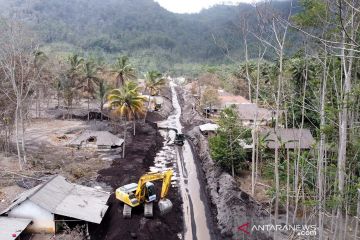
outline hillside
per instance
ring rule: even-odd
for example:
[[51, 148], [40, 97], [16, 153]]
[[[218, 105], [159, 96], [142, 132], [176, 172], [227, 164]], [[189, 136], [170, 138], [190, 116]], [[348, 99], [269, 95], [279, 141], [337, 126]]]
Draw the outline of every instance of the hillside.
[[[127, 54], [136, 59], [139, 69], [150, 68], [158, 68], [162, 71], [166, 71], [175, 64], [190, 63], [230, 63], [225, 52], [229, 52], [234, 59], [242, 59], [242, 42], [240, 26], [240, 19], [244, 16], [249, 17], [252, 23], [256, 18], [255, 10], [253, 6], [246, 4], [241, 4], [237, 6], [227, 6], [221, 5], [202, 11], [198, 14], [176, 14], [168, 11], [152, 0], [107, 0], [103, 1], [91, 0], [42, 0], [32, 1], [18, 0], [13, 2], [13, 7], [21, 12], [23, 17], [39, 35], [46, 49], [58, 52], [81, 51], [92, 52], [109, 59], [119, 54]], [[283, 10], [289, 5], [285, 2], [275, 3], [276, 8]], [[9, 5], [10, 0], [0, 0], [1, 6]]]

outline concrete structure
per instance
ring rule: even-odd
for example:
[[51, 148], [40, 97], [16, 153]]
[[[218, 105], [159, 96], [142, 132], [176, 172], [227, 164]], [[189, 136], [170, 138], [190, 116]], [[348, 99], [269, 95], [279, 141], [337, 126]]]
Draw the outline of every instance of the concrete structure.
[[278, 138], [278, 148], [282, 145], [284, 145], [286, 149], [296, 149], [300, 147], [300, 149], [310, 149], [315, 142], [315, 141], [309, 129], [302, 129], [287, 128], [289, 129], [279, 128], [276, 134], [273, 129], [266, 129], [261, 131], [260, 133], [261, 135], [266, 137], [265, 140], [267, 143], [267, 147], [272, 148], [270, 149], [275, 149], [276, 145], [276, 138]]
[[216, 124], [208, 123], [206, 124], [200, 125], [199, 127], [201, 132], [205, 135], [206, 135], [206, 136], [215, 134], [217, 130], [220, 127]]
[[0, 217], [0, 239], [3, 240], [10, 240], [19, 239], [19, 235], [21, 238], [21, 233], [31, 224], [32, 220], [28, 219], [16, 218], [4, 217]]
[[108, 208], [106, 204], [110, 195], [110, 193], [83, 186], [74, 184], [69, 182], [62, 176], [54, 176], [50, 180], [27, 191], [22, 194], [6, 209], [0, 213], [0, 215], [6, 215], [9, 217], [31, 219], [33, 224], [27, 228], [30, 232], [39, 233], [56, 233], [56, 220], [67, 218], [87, 222], [100, 223]]
[[111, 133], [107, 131], [95, 131], [87, 130], [69, 142], [68, 146], [79, 147], [95, 148], [104, 149], [117, 148], [121, 147], [124, 142], [124, 140]]

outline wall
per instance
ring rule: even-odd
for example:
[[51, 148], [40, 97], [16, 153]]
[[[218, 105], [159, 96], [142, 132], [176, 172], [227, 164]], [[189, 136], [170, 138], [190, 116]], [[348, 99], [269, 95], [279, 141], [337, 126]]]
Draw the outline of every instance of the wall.
[[48, 211], [40, 207], [29, 200], [26, 200], [18, 206], [13, 208], [8, 214], [9, 217], [16, 217], [21, 218], [32, 219], [34, 223], [27, 228], [30, 232], [39, 233], [55, 233], [55, 228], [54, 215]]

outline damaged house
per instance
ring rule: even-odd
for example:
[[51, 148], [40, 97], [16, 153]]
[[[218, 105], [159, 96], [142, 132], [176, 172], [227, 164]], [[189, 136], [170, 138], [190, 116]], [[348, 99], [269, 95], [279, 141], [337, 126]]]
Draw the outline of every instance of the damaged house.
[[34, 233], [56, 233], [62, 225], [62, 223], [72, 222], [100, 224], [108, 208], [106, 204], [110, 196], [110, 193], [92, 188], [79, 185], [68, 182], [64, 177], [58, 175], [53, 177], [48, 181], [33, 188], [19, 195], [8, 208], [1, 212], [0, 215], [9, 217], [9, 219], [16, 218], [29, 219], [33, 223], [27, 227], [27, 231]]
[[107, 131], [96, 131], [86, 130], [78, 136], [71, 140], [68, 145], [73, 147], [82, 148], [92, 148], [105, 149], [120, 148], [121, 151], [121, 149], [124, 142], [124, 140], [111, 133]]

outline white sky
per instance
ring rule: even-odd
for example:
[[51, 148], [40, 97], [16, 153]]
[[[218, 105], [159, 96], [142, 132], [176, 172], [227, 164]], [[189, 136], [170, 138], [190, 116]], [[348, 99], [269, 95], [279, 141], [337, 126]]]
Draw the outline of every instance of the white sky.
[[157, 2], [163, 7], [170, 11], [178, 13], [195, 13], [200, 11], [201, 9], [210, 7], [216, 4], [220, 4], [224, 2], [226, 3], [230, 2], [231, 3], [241, 3], [239, 2], [252, 3], [253, 3], [259, 0], [154, 0]]

